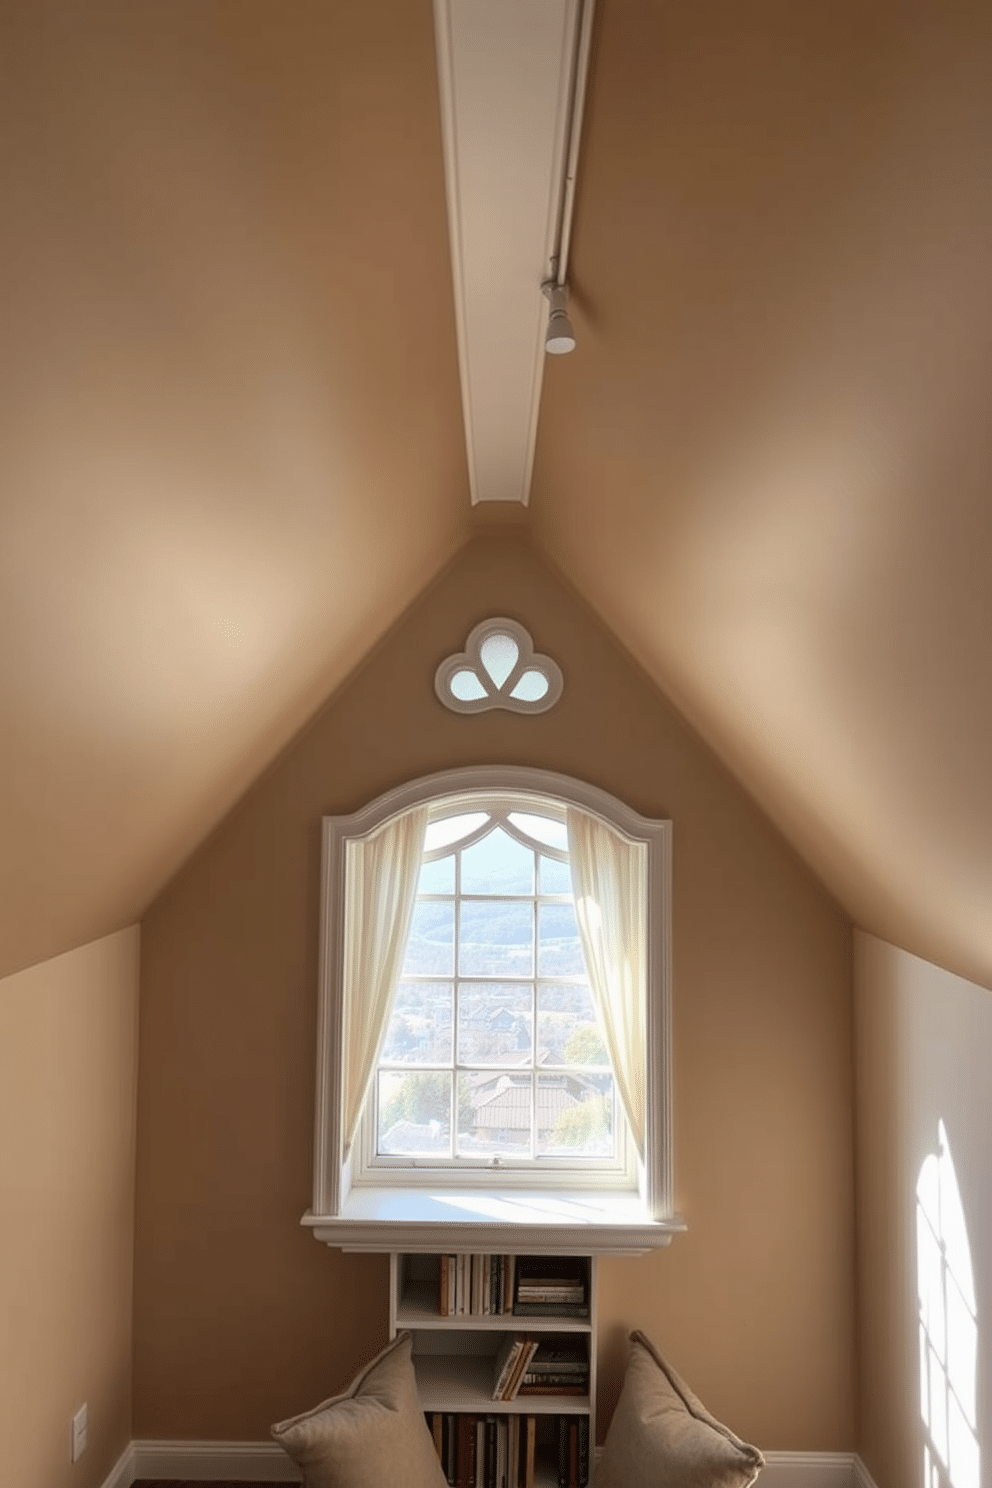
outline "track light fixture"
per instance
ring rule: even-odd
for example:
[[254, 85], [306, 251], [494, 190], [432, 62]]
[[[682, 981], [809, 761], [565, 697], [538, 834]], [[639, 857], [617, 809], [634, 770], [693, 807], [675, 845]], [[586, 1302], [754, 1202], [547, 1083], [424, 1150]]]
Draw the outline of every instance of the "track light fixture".
[[567, 312], [569, 293], [568, 285], [549, 280], [542, 285], [542, 290], [549, 300], [550, 304], [549, 318], [545, 341], [545, 348], [547, 353], [559, 355], [573, 351], [576, 344], [574, 330]]

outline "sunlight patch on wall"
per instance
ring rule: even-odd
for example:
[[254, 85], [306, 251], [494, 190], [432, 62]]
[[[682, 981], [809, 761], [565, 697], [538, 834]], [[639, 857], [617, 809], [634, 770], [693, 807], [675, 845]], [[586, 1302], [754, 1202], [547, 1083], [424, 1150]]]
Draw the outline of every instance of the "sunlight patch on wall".
[[924, 1446], [924, 1488], [980, 1488], [980, 1452], [977, 1434], [976, 1395], [978, 1333], [977, 1310], [970, 1248], [958, 1181], [943, 1121], [938, 1122], [938, 1152], [924, 1159], [917, 1185], [917, 1234], [921, 1415], [926, 1434]]

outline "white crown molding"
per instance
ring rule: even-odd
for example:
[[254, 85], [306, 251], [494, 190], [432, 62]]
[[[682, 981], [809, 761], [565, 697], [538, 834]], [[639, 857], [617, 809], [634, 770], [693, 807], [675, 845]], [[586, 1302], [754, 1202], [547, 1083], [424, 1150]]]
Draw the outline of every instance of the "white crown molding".
[[[101, 1488], [129, 1488], [138, 1478], [181, 1479], [192, 1481], [301, 1482], [301, 1473], [275, 1442], [131, 1441]], [[766, 1465], [759, 1477], [759, 1488], [876, 1488], [860, 1456], [848, 1453], [766, 1451]], [[597, 1462], [603, 1449], [596, 1448]]]

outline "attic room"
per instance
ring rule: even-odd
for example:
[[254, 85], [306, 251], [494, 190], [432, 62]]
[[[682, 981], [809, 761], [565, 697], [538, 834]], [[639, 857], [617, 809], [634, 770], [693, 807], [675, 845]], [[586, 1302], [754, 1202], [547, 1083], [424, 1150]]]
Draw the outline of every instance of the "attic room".
[[[2, 1480], [23, 1488], [129, 1488], [134, 1479], [276, 1479], [271, 1425], [338, 1392], [388, 1339], [388, 1258], [318, 1243], [302, 1221], [313, 1195], [323, 824], [431, 773], [483, 766], [555, 771], [671, 827], [671, 1062], [674, 1207], [686, 1228], [657, 1249], [598, 1260], [598, 1437], [602, 1442], [621, 1389], [631, 1329], [646, 1333], [718, 1418], [765, 1453], [765, 1488], [978, 1488], [992, 1480], [992, 1178], [986, 1153], [992, 1085], [992, 462], [988, 393], [992, 355], [992, 9], [978, 0], [585, 0], [146, 0], [9, 0], [2, 21], [3, 376], [0, 673], [0, 1363], [4, 1380]], [[561, 672], [562, 694], [544, 713], [451, 711], [434, 691], [437, 669], [490, 617], [508, 617]], [[565, 263], [564, 224], [573, 351], [545, 356], [546, 282]], [[465, 15], [491, 25], [471, 66], [457, 47]], [[513, 192], [544, 168], [549, 182], [522, 206]], [[72, 1419], [86, 1405], [85, 1451], [73, 1453]]]

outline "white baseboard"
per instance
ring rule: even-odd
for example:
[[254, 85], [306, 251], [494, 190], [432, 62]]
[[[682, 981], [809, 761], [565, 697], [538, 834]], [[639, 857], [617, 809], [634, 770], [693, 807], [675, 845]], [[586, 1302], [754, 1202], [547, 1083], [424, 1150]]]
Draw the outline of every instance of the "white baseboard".
[[104, 1482], [101, 1488], [130, 1488], [138, 1474], [135, 1470], [134, 1459], [134, 1443], [132, 1442], [125, 1448], [117, 1462]]
[[862, 1481], [856, 1476], [860, 1459], [849, 1453], [763, 1451], [766, 1464], [758, 1479], [758, 1488], [874, 1488], [867, 1476]]
[[[229, 1480], [300, 1483], [301, 1474], [276, 1443], [143, 1441], [132, 1441], [103, 1484], [103, 1488], [129, 1488], [138, 1479], [181, 1479], [206, 1482]], [[849, 1453], [783, 1452], [766, 1451], [766, 1465], [759, 1478], [758, 1488], [876, 1488], [860, 1457]]]
[[134, 1478], [203, 1481], [241, 1480], [247, 1482], [277, 1482], [300, 1483], [303, 1475], [276, 1443], [141, 1441], [132, 1442], [134, 1457]]
[[876, 1488], [874, 1481], [861, 1458], [857, 1454], [854, 1458], [854, 1467], [852, 1480], [853, 1488]]

